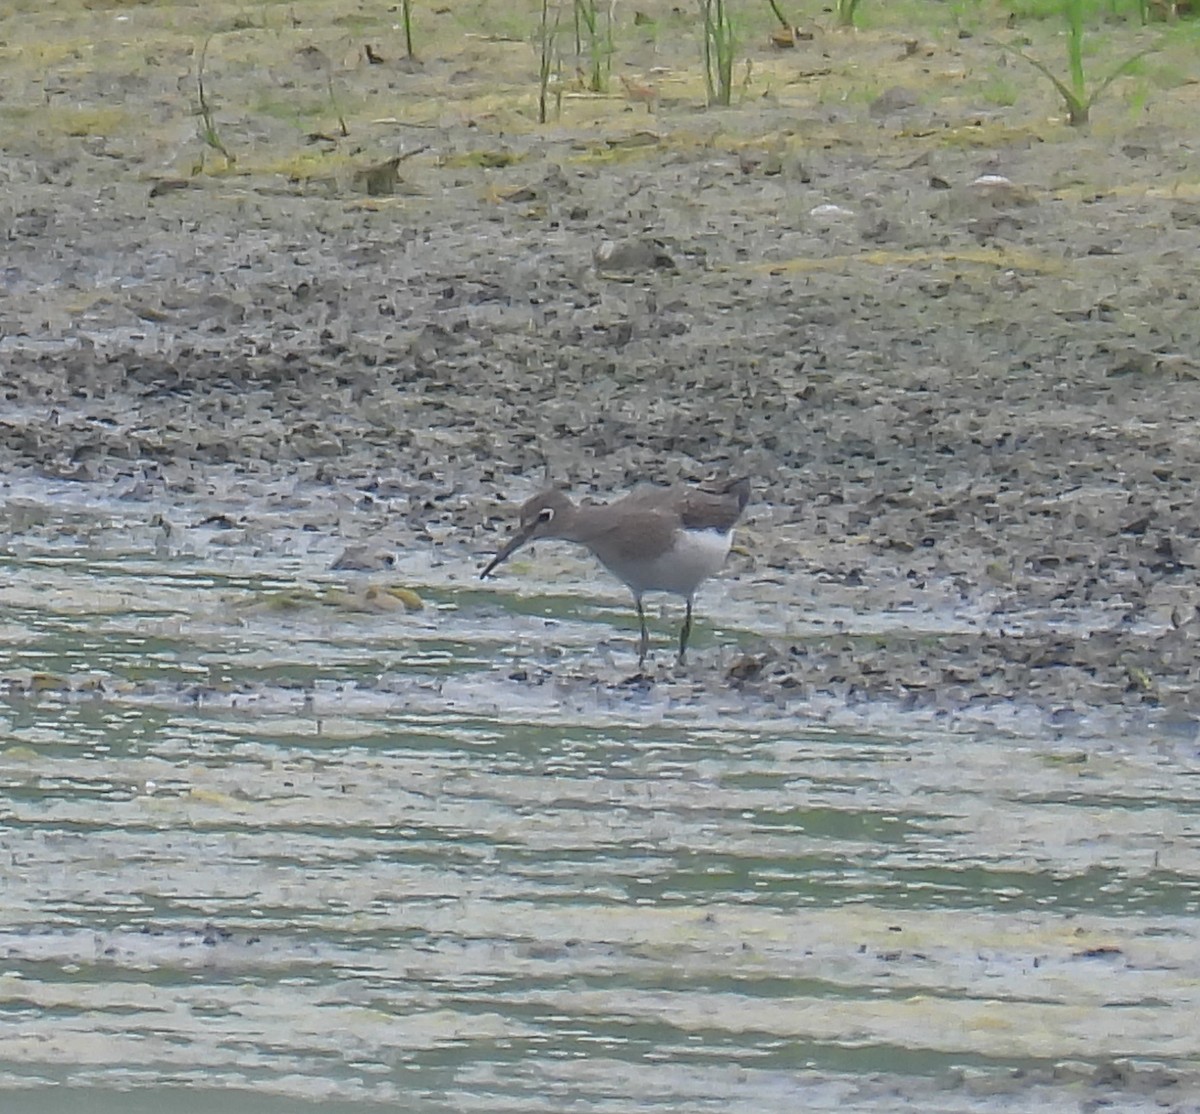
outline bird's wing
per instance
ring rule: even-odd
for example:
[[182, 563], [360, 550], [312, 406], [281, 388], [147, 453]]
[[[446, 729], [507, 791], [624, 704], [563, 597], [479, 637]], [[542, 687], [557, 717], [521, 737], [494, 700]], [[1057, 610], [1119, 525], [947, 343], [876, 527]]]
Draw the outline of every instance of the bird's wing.
[[724, 531], [731, 529], [743, 512], [750, 498], [750, 482], [748, 477], [738, 477], [707, 489], [679, 486], [669, 488], [643, 483], [611, 507], [621, 509], [621, 524], [637, 521], [650, 531], [679, 526], [692, 529], [714, 529]]
[[656, 538], [663, 545], [667, 544], [677, 524], [675, 517], [662, 507], [643, 503], [628, 496], [617, 503], [606, 505], [603, 510], [615, 513], [594, 514], [589, 520], [586, 537], [579, 538], [586, 544], [603, 546], [608, 539], [617, 533], [640, 537], [649, 542]]

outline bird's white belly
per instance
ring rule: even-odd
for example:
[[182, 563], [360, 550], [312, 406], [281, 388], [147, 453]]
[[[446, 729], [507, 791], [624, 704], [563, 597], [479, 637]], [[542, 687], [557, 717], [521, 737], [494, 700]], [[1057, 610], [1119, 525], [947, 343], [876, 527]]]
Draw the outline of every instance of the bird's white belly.
[[602, 563], [638, 596], [646, 592], [661, 591], [687, 598], [692, 596], [701, 582], [712, 576], [722, 567], [731, 547], [732, 533], [713, 530], [682, 530], [677, 533], [673, 547], [662, 555], [650, 559], [626, 560], [607, 555]]

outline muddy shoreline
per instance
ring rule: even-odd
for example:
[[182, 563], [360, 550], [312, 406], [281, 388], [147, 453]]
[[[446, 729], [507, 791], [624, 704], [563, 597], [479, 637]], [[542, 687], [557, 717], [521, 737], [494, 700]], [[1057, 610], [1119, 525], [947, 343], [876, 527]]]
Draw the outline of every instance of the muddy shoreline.
[[[210, 55], [228, 144], [246, 152], [239, 166], [186, 178], [164, 193], [164, 128], [77, 134], [8, 127], [6, 296], [0, 307], [0, 467], [9, 482], [75, 483], [193, 531], [217, 517], [247, 545], [269, 550], [282, 523], [376, 553], [425, 551], [461, 568], [464, 586], [511, 522], [512, 506], [549, 476], [581, 496], [608, 498], [643, 480], [669, 482], [732, 469], [755, 476], [754, 500], [729, 571], [737, 597], [784, 620], [695, 666], [724, 684], [774, 699], [799, 692], [946, 710], [1020, 700], [1059, 718], [1135, 708], [1174, 724], [1195, 725], [1196, 643], [1200, 373], [1194, 263], [1200, 244], [1200, 199], [1186, 88], [1161, 95], [1152, 118], [1115, 107], [1087, 132], [1047, 118], [1046, 92], [1033, 85], [1001, 112], [970, 92], [930, 97], [924, 79], [996, 62], [982, 43], [935, 41], [900, 96], [828, 100], [782, 80], [728, 113], [703, 112], [685, 96], [653, 108], [610, 98], [544, 130], [530, 124], [521, 94], [483, 116], [415, 109], [426, 151], [404, 161], [390, 197], [363, 197], [354, 174], [297, 176], [266, 169], [273, 149], [298, 142], [293, 128], [243, 109], [262, 76], [241, 61], [256, 49], [248, 32]], [[183, 148], [194, 151], [189, 49], [161, 69], [117, 82], [123, 55], [66, 68], [49, 94], [44, 70], [23, 72], [15, 92], [161, 112]], [[419, 69], [340, 63], [339, 80], [365, 97], [385, 80], [417, 100], [458, 75], [466, 98], [501, 60], [523, 77], [530, 61], [509, 43], [473, 44], [471, 56], [433, 48]], [[353, 164], [418, 144], [365, 101], [342, 155]], [[273, 49], [275, 92], [300, 87], [305, 43], [335, 55], [328, 28], [300, 20]], [[898, 36], [884, 32], [812, 45], [838, 73], [897, 56]]]

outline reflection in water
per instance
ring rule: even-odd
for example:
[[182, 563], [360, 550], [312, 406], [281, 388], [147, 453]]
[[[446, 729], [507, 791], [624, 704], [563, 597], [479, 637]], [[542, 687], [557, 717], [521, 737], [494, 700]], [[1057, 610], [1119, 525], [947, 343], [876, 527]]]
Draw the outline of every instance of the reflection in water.
[[[164, 1088], [188, 1085], [188, 1109], [219, 1108], [232, 1087], [239, 1110], [362, 1109], [403, 1101], [404, 1110], [587, 1110], [1006, 1109], [1041, 1110], [1117, 1093], [1125, 1111], [1198, 1094], [1187, 1065], [1199, 1054], [1197, 967], [1196, 757], [1150, 740], [1116, 740], [1092, 747], [964, 734], [851, 735], [805, 724], [802, 709], [761, 708], [696, 672], [643, 690], [572, 671], [596, 632], [583, 604], [565, 600], [557, 632], [568, 652], [536, 673], [497, 665], [495, 616], [480, 624], [447, 584], [431, 583], [424, 613], [361, 613], [299, 590], [324, 574], [244, 559], [233, 573], [157, 560], [96, 562], [68, 554], [29, 552], [6, 566], [0, 591], [3, 865], [0, 1087], [34, 1111], [49, 1082], [89, 1088], [99, 1110], [162, 1109]], [[288, 607], [262, 604], [284, 590]]]

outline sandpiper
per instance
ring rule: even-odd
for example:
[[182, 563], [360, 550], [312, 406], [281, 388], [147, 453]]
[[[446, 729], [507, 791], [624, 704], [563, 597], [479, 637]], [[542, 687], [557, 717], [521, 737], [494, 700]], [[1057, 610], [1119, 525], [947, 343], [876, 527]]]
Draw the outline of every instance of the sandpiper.
[[730, 549], [733, 529], [750, 497], [750, 479], [741, 476], [713, 489], [642, 486], [618, 501], [604, 505], [576, 504], [558, 488], [543, 491], [522, 505], [518, 530], [480, 573], [483, 579], [526, 543], [536, 539], [563, 540], [583, 545], [615, 576], [630, 588], [636, 603], [640, 625], [639, 668], [644, 665], [649, 640], [642, 599], [647, 592], [667, 592], [686, 600], [686, 613], [679, 641], [679, 661], [683, 663], [692, 626], [693, 600], [699, 585], [720, 569]]

